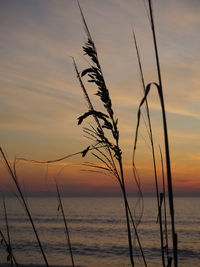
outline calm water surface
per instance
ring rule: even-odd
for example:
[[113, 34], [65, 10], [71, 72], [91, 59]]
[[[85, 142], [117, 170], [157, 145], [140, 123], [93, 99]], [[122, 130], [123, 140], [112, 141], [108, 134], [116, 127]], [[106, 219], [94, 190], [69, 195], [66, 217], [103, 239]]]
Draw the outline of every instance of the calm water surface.
[[[63, 198], [63, 202], [66, 216], [68, 223], [75, 260], [76, 266], [99, 267], [117, 267], [130, 266], [128, 253], [126, 227], [126, 223], [124, 214], [123, 203], [120, 198]], [[50, 266], [70, 266], [70, 260], [65, 237], [62, 218], [60, 213], [57, 209], [57, 198], [29, 198], [28, 202], [40, 237], [49, 262]], [[178, 233], [179, 245], [179, 266], [182, 267], [200, 266], [200, 215], [199, 211], [200, 203], [200, 198], [175, 198], [176, 224], [176, 230]], [[41, 256], [29, 222], [23, 209], [15, 198], [6, 199], [9, 224], [13, 248], [17, 261], [22, 264], [43, 264], [43, 260]], [[144, 198], [144, 212], [142, 220], [138, 230], [146, 257], [148, 266], [156, 267], [161, 266], [159, 231], [156, 221], [157, 216], [156, 207], [156, 203], [154, 198]], [[4, 249], [1, 244], [0, 249], [0, 267], [6, 262], [6, 254]], [[5, 223], [2, 206], [0, 209], [0, 226], [5, 234]], [[136, 266], [143, 266], [138, 250], [134, 250]], [[135, 198], [130, 198], [130, 204], [133, 208], [136, 201]]]

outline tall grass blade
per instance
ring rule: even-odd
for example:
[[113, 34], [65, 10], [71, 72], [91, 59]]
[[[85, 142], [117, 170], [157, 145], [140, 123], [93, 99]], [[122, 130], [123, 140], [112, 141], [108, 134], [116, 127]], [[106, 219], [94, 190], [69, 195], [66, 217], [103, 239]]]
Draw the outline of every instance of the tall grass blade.
[[[147, 99], [146, 97], [145, 102], [146, 112], [148, 120], [148, 130], [151, 146], [152, 155], [154, 174], [156, 191], [157, 205], [159, 217], [160, 238], [161, 240], [161, 247], [162, 261], [164, 267], [165, 265], [164, 257], [163, 240], [162, 221], [162, 218], [160, 208], [161, 204], [159, 200], [159, 192], [158, 183], [157, 170], [155, 152], [154, 145], [153, 134], [150, 116], [149, 108]], [[144, 93], [145, 95], [145, 82], [144, 77], [141, 60], [136, 37], [134, 30], [133, 31], [133, 35], [135, 46], [136, 51], [137, 55], [138, 63], [142, 85]]]
[[59, 189], [57, 182], [56, 181], [56, 186], [58, 201], [58, 206], [61, 210], [62, 215], [65, 229], [66, 237], [69, 250], [72, 264], [73, 267], [75, 267], [74, 259], [71, 245], [70, 237], [68, 228], [66, 218], [65, 216], [62, 202]]
[[165, 180], [164, 169], [163, 158], [161, 148], [159, 145], [160, 154], [161, 164], [162, 175], [163, 191], [164, 213], [164, 220], [165, 234], [166, 250], [167, 257], [168, 263], [167, 267], [168, 265], [168, 267], [172, 266], [170, 265], [171, 259], [169, 255], [169, 251], [168, 238], [168, 233], [167, 222], [167, 218], [166, 201], [166, 197]]
[[45, 263], [47, 267], [49, 267], [49, 265], [45, 254], [41, 243], [40, 240], [39, 236], [34, 223], [32, 217], [25, 199], [20, 186], [18, 179], [17, 180], [16, 169], [14, 165], [13, 171], [8, 161], [2, 148], [0, 146], [0, 151], [7, 168], [10, 175], [16, 187], [21, 199], [28, 217], [31, 224], [37, 241], [42, 255]]
[[158, 78], [160, 90], [160, 98], [162, 111], [164, 135], [165, 145], [166, 164], [167, 172], [168, 192], [169, 198], [169, 203], [171, 219], [172, 236], [173, 242], [173, 248], [174, 266], [177, 267], [178, 265], [178, 260], [177, 239], [177, 235], [175, 231], [174, 207], [173, 196], [172, 178], [171, 173], [170, 155], [169, 150], [168, 133], [167, 129], [167, 125], [165, 109], [163, 93], [162, 81], [161, 74], [159, 57], [157, 43], [156, 37], [154, 20], [151, 0], [148, 0], [149, 6], [150, 19], [153, 38], [153, 42], [154, 46], [156, 61]]

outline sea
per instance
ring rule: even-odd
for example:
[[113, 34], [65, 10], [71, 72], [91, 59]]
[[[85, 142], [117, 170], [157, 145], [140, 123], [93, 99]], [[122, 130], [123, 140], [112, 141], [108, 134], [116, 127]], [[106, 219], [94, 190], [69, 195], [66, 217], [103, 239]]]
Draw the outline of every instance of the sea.
[[[82, 197], [67, 198], [63, 197], [62, 200], [70, 237], [75, 266], [90, 267], [117, 267], [130, 266], [126, 223], [123, 199], [119, 197], [111, 198], [95, 197]], [[49, 266], [72, 266], [70, 255], [67, 243], [62, 215], [58, 206], [58, 201], [56, 197], [29, 197], [27, 201], [44, 250], [49, 264]], [[200, 198], [194, 198], [190, 197], [184, 198], [180, 197], [174, 199], [175, 213], [176, 231], [178, 235], [178, 258], [180, 267], [185, 267], [200, 266]], [[5, 199], [9, 231], [13, 253], [19, 266], [45, 266], [44, 261], [41, 254], [31, 226], [24, 209], [16, 197], [9, 197]], [[161, 257], [159, 231], [159, 225], [157, 222], [158, 213], [156, 207], [156, 202], [155, 198], [149, 197], [144, 197], [144, 209], [142, 218], [138, 228], [138, 232], [145, 257], [148, 266], [156, 267], [161, 266]], [[136, 267], [144, 266], [144, 264], [136, 240], [133, 247], [134, 262]], [[0, 244], [0, 266], [12, 266], [7, 260], [8, 253], [5, 248], [3, 241]], [[7, 234], [3, 204], [0, 207], [0, 229], [7, 240]], [[131, 197], [129, 201], [132, 212], [137, 202], [137, 198]], [[170, 233], [170, 224], [168, 221], [168, 230]]]

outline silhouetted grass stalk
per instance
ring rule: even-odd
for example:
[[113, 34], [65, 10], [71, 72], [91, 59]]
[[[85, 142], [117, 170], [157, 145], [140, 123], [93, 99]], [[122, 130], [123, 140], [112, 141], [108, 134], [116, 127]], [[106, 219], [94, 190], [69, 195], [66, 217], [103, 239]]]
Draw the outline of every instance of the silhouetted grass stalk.
[[58, 210], [61, 209], [61, 211], [63, 219], [65, 229], [66, 237], [67, 242], [70, 254], [72, 265], [74, 267], [75, 267], [73, 255], [72, 250], [71, 243], [70, 239], [69, 232], [66, 219], [64, 212], [63, 206], [60, 194], [59, 188], [57, 182], [56, 183], [56, 188], [58, 200]]
[[11, 263], [11, 267], [13, 266], [13, 259], [12, 248], [11, 244], [10, 233], [8, 221], [7, 212], [5, 201], [5, 199], [3, 199], [4, 214], [5, 218], [6, 227], [7, 233], [8, 242], [7, 251], [8, 252], [7, 261], [10, 261]]
[[[0, 231], [1, 242], [2, 246], [4, 242], [5, 247], [7, 252], [9, 253], [10, 249], [9, 244], [6, 239], [2, 231], [1, 232], [1, 228]], [[14, 255], [13, 254], [12, 252], [12, 259], [16, 266], [18, 267], [19, 266]]]
[[163, 196], [164, 212], [164, 220], [165, 234], [166, 250], [167, 257], [168, 263], [167, 267], [168, 266], [171, 267], [171, 259], [169, 255], [168, 242], [168, 234], [167, 223], [167, 219], [166, 202], [166, 198], [165, 181], [164, 169], [163, 158], [161, 148], [159, 145], [160, 154], [161, 164], [162, 175], [163, 189]]
[[[91, 114], [94, 118], [97, 123], [97, 126], [100, 133], [99, 132], [99, 136], [100, 138], [102, 143], [105, 143], [105, 147], [110, 157], [110, 160], [112, 167], [111, 169], [117, 179], [121, 184], [122, 193], [123, 193], [125, 209], [127, 225], [128, 236], [129, 248], [130, 257], [131, 265], [134, 266], [133, 255], [132, 241], [130, 225], [129, 218], [129, 212], [126, 203], [127, 203], [126, 192], [124, 187], [125, 183], [124, 182], [124, 177], [122, 182], [121, 180], [117, 170], [113, 157], [110, 146], [111, 145], [107, 139], [106, 141], [102, 127], [97, 116], [95, 116], [99, 113], [96, 113], [92, 105], [89, 104], [90, 111], [92, 111]], [[75, 70], [81, 86], [85, 95], [87, 95], [88, 96], [86, 98], [87, 102], [91, 103], [91, 102], [81, 78], [76, 65], [75, 60], [74, 62]], [[120, 164], [120, 170], [122, 176], [123, 174], [122, 164], [118, 163]], [[103, 167], [95, 166], [97, 168], [101, 168]], [[98, 137], [98, 132], [96, 132], [95, 133]], [[119, 149], [119, 147], [116, 147], [116, 149]]]
[[[135, 233], [137, 233], [137, 230], [134, 223], [128, 203], [123, 169], [122, 158], [122, 154], [121, 150], [119, 146], [119, 133], [117, 125], [118, 120], [114, 120], [114, 114], [111, 101], [107, 87], [105, 82], [100, 64], [98, 59], [97, 52], [95, 45], [93, 41], [80, 6], [79, 2], [77, 0], [79, 7], [80, 11], [83, 22], [87, 36], [88, 40], [83, 48], [86, 55], [88, 55], [92, 63], [89, 68], [82, 71], [81, 75], [80, 75], [74, 60], [74, 64], [76, 73], [88, 104], [89, 111], [84, 114], [78, 118], [78, 124], [81, 124], [83, 120], [84, 120], [90, 116], [94, 117], [97, 124], [96, 130], [92, 125], [91, 129], [83, 130], [88, 134], [90, 139], [94, 140], [98, 144], [105, 144], [105, 150], [108, 154], [108, 156], [103, 153], [103, 154], [98, 155], [94, 152], [93, 154], [100, 162], [105, 164], [105, 168], [97, 165], [91, 164], [87, 165], [101, 169], [101, 168], [110, 172], [116, 177], [119, 183], [121, 188], [124, 201], [125, 212], [126, 218], [128, 238], [129, 250], [129, 254], [131, 265], [134, 266], [133, 254], [132, 237], [131, 231], [130, 222], [131, 221], [133, 225]], [[95, 110], [92, 105], [86, 89], [82, 81], [82, 77], [86, 75], [90, 78], [87, 82], [94, 83], [98, 89], [96, 95], [99, 96], [102, 103], [105, 109], [107, 114]], [[106, 129], [111, 132], [112, 139], [106, 137], [106, 133], [104, 129]], [[119, 172], [115, 164], [115, 159], [118, 164]], [[142, 252], [140, 241], [138, 243]], [[136, 234], [137, 240], [139, 240], [138, 234]], [[144, 254], [142, 253], [143, 258], [145, 263]]]
[[28, 206], [24, 197], [19, 183], [17, 177], [16, 173], [15, 164], [13, 170], [12, 169], [1, 147], [0, 146], [0, 151], [2, 155], [7, 168], [10, 175], [16, 187], [21, 199], [26, 212], [28, 216], [29, 220], [31, 224], [36, 238], [41, 252], [44, 260], [47, 267], [49, 266], [47, 259], [43, 250], [42, 243], [41, 245], [40, 239], [38, 234], [34, 223], [30, 212]]
[[[160, 235], [161, 247], [162, 263], [164, 267], [165, 267], [164, 251], [163, 238], [162, 221], [161, 210], [161, 205], [159, 195], [158, 183], [157, 172], [156, 160], [155, 153], [154, 144], [152, 127], [151, 123], [148, 101], [146, 97], [145, 102], [146, 111], [148, 122], [148, 128], [147, 130], [148, 132], [151, 145], [152, 158], [153, 162], [154, 175], [155, 181], [156, 191], [157, 205], [159, 217], [159, 223]], [[140, 76], [144, 93], [145, 95], [145, 87], [146, 89], [143, 71], [141, 61], [140, 55], [137, 43], [136, 37], [134, 31], [133, 32], [134, 41], [137, 55], [138, 64], [139, 66]], [[133, 166], [134, 170], [136, 168], [134, 162], [134, 152], [133, 154]]]
[[150, 18], [154, 45], [156, 61], [158, 77], [159, 82], [160, 92], [159, 92], [162, 111], [163, 121], [164, 134], [165, 146], [166, 163], [167, 173], [168, 189], [169, 199], [169, 203], [171, 219], [172, 236], [173, 242], [173, 246], [174, 266], [176, 267], [178, 266], [178, 262], [177, 243], [177, 235], [175, 232], [174, 208], [173, 197], [172, 179], [171, 174], [171, 169], [170, 158], [169, 147], [168, 136], [167, 125], [165, 109], [162, 83], [160, 65], [158, 51], [156, 37], [154, 21], [151, 0], [148, 0], [149, 6]]

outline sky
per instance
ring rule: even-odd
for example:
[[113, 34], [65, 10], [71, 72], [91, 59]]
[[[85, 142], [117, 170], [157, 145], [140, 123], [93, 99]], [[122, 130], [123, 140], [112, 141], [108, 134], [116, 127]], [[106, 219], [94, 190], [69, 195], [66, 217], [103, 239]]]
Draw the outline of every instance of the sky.
[[[77, 125], [77, 118], [87, 111], [87, 106], [75, 73], [71, 57], [74, 57], [80, 70], [88, 67], [87, 59], [83, 54], [82, 47], [86, 39], [77, 2], [73, 0], [24, 0], [18, 1], [0, 0], [0, 30], [1, 36], [0, 53], [0, 142], [11, 163], [16, 157], [39, 160], [50, 160], [81, 151], [92, 143], [83, 134], [82, 127]], [[200, 56], [199, 52], [200, 4], [198, 0], [190, 0], [163, 1], [153, 0], [153, 6], [163, 82], [172, 166], [172, 173], [175, 195], [200, 196], [200, 169], [200, 82], [199, 78], [200, 68]], [[112, 101], [115, 117], [119, 119], [120, 145], [122, 150], [125, 175], [129, 193], [134, 194], [136, 190], [132, 175], [132, 154], [138, 107], [143, 94], [142, 91], [132, 33], [133, 26], [137, 37], [146, 83], [157, 81], [157, 76], [151, 31], [147, 14], [147, 2], [140, 0], [79, 0], [92, 36], [97, 48], [100, 61]], [[18, 176], [25, 192], [29, 194], [47, 194], [55, 191], [55, 178], [56, 176], [66, 196], [114, 196], [120, 194], [119, 186], [113, 177], [87, 171], [82, 164], [86, 161], [95, 161], [92, 157], [82, 158], [78, 156], [49, 166], [38, 164], [18, 162], [17, 167]], [[142, 189], [145, 194], [153, 194], [155, 190], [153, 175], [152, 158], [148, 145], [149, 141], [143, 122], [141, 126], [136, 157], [136, 164], [140, 174]], [[149, 98], [149, 103], [153, 128], [159, 173], [161, 172], [159, 150], [160, 144], [164, 154], [162, 123], [159, 101], [156, 90], [152, 89]], [[1, 161], [0, 170], [1, 192], [13, 191], [12, 183]], [[87, 88], [95, 104], [99, 106], [94, 88]]]

